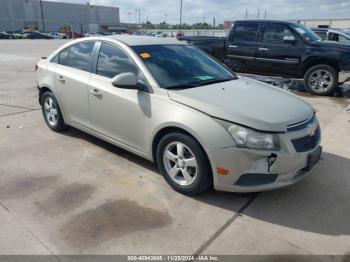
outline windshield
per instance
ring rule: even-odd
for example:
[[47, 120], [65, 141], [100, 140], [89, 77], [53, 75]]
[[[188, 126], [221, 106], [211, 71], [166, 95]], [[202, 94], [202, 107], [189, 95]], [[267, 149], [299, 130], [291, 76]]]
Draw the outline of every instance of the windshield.
[[306, 27], [306, 26], [299, 24], [292, 24], [292, 26], [302, 38], [304, 41], [308, 42], [317, 41], [321, 41], [321, 38], [314, 32], [309, 28]]
[[349, 37], [350, 37], [350, 31], [344, 30], [342, 30], [342, 34], [343, 33]]
[[169, 89], [180, 88], [188, 88], [201, 86], [236, 79], [236, 76], [222, 65], [207, 55], [203, 52], [192, 46], [186, 45], [152, 45], [148, 46], [136, 46], [131, 48], [141, 57], [148, 69], [156, 80], [161, 88]]

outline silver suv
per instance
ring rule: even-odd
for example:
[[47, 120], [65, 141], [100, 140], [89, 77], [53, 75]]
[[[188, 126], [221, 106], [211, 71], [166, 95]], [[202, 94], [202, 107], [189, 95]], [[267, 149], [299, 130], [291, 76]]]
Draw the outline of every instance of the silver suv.
[[167, 182], [176, 190], [185, 194], [197, 194], [212, 186], [218, 190], [238, 192], [248, 192], [268, 190], [290, 185], [302, 179], [319, 160], [321, 155], [320, 138], [320, 128], [313, 108], [307, 103], [290, 93], [257, 81], [236, 75], [223, 65], [195, 47], [174, 39], [119, 35], [108, 37], [93, 37], [71, 42], [60, 48], [47, 58], [40, 61], [37, 66], [37, 78], [43, 115], [48, 127], [55, 131], [63, 131], [70, 125], [155, 162]]

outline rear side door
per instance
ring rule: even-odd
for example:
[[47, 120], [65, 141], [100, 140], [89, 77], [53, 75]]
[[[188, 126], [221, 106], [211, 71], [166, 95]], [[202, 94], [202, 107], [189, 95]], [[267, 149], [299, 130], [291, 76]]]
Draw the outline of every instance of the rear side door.
[[256, 22], [240, 22], [235, 24], [233, 29], [231, 31], [226, 44], [227, 54], [227, 65], [234, 70], [239, 72], [256, 73], [256, 68], [254, 62], [256, 55], [258, 44], [257, 40], [260, 24]]
[[86, 42], [81, 42], [61, 51], [58, 56], [58, 63], [55, 69], [55, 85], [58, 93], [61, 106], [65, 116], [66, 120], [74, 123], [86, 128], [91, 128], [91, 122], [88, 95], [88, 84], [90, 80], [93, 61], [93, 51], [95, 42], [91, 41]]
[[298, 77], [299, 69], [304, 47], [304, 43], [287, 24], [277, 23], [265, 23], [262, 28], [259, 45], [257, 53], [256, 62], [259, 74], [289, 77]]

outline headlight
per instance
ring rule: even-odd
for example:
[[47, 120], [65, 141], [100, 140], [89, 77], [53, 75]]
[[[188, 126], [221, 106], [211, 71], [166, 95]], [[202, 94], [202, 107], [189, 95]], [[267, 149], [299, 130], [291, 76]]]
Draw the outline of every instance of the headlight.
[[279, 139], [278, 135], [269, 133], [259, 132], [249, 128], [244, 127], [234, 124], [221, 120], [217, 120], [231, 135], [236, 143], [237, 147], [246, 148], [265, 150], [279, 150], [280, 146]]

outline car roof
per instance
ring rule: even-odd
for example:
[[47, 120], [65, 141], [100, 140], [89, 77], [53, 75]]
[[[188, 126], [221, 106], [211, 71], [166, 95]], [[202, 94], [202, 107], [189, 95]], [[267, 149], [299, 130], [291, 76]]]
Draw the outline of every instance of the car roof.
[[126, 34], [122, 35], [116, 35], [104, 36], [104, 38], [107, 38], [111, 40], [116, 40], [121, 42], [129, 46], [134, 46], [153, 45], [187, 45], [187, 43], [183, 41], [180, 41], [175, 38], [166, 37], [162, 38], [158, 38], [149, 36], [145, 36], [129, 35]]

